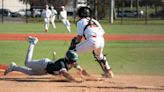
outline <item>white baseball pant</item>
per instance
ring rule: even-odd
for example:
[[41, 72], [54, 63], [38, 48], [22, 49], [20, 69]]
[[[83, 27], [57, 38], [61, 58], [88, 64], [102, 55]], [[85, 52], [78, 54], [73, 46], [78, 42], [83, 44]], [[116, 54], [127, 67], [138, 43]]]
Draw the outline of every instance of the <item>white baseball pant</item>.
[[55, 15], [51, 17], [51, 23], [54, 29], [55, 27], [56, 29], [55, 20], [56, 16]]
[[50, 18], [44, 18], [44, 26], [45, 30], [48, 30], [49, 28], [49, 24]]
[[[104, 38], [102, 37], [97, 37], [96, 39], [92, 38], [94, 39], [89, 39], [84, 41], [80, 43], [76, 46], [76, 49], [75, 49], [78, 54], [81, 53], [86, 52], [90, 52], [94, 51], [95, 55], [95, 57], [99, 60], [105, 59], [104, 58], [103, 52], [104, 44]], [[110, 70], [110, 67], [107, 61], [106, 64], [105, 64], [108, 70], [109, 68]]]
[[71, 32], [70, 23], [67, 19], [61, 19], [61, 20], [66, 27], [68, 32], [70, 33]]

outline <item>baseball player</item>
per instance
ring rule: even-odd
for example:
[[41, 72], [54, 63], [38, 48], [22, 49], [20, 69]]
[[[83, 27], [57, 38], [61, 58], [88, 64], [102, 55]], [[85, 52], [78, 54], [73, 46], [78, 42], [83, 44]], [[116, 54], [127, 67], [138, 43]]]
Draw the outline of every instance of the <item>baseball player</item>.
[[13, 61], [10, 66], [5, 70], [4, 75], [6, 75], [11, 72], [14, 71], [18, 71], [24, 73], [28, 75], [44, 75], [48, 74], [57, 75], [61, 74], [62, 75], [67, 79], [70, 81], [75, 82], [82, 82], [82, 80], [75, 79], [75, 78], [68, 73], [68, 69], [69, 70], [73, 67], [77, 69], [82, 75], [89, 76], [89, 74], [77, 64], [78, 56], [73, 50], [68, 50], [66, 53], [65, 57], [63, 58], [61, 58], [55, 61], [51, 61], [50, 59], [46, 58], [38, 60], [34, 60], [32, 59], [33, 53], [34, 48], [36, 44], [38, 41], [39, 40], [35, 37], [33, 37], [29, 36], [28, 38], [29, 46], [27, 50], [27, 54], [25, 60], [25, 66], [27, 67], [17, 66]]
[[[86, 52], [90, 51], [92, 52], [94, 57], [98, 62], [100, 65], [104, 73], [103, 76], [106, 77], [110, 77], [110, 78], [114, 77], [114, 75], [111, 69], [111, 68], [108, 63], [107, 59], [103, 53], [104, 44], [104, 40], [103, 36], [105, 32], [104, 31], [102, 27], [99, 23], [99, 22], [92, 18], [91, 13], [92, 12], [90, 8], [86, 7], [81, 7], [78, 11], [78, 15], [80, 18], [80, 19], [77, 23], [77, 36], [72, 39], [71, 45], [69, 49], [76, 51], [78, 53]], [[84, 36], [85, 39], [82, 43], [81, 41]]]
[[70, 23], [67, 18], [67, 12], [64, 6], [61, 6], [61, 9], [59, 15], [60, 20], [61, 20], [66, 27], [68, 32], [70, 33], [71, 32]]
[[50, 11], [48, 4], [47, 6], [46, 4], [44, 11], [43, 9], [42, 15], [44, 19], [44, 24], [45, 32], [48, 32], [49, 25], [50, 19], [52, 15], [51, 9]]
[[54, 29], [56, 28], [55, 21], [55, 17], [56, 19], [57, 11], [53, 8], [55, 7], [51, 6], [51, 11], [52, 15], [50, 20], [52, 25]]

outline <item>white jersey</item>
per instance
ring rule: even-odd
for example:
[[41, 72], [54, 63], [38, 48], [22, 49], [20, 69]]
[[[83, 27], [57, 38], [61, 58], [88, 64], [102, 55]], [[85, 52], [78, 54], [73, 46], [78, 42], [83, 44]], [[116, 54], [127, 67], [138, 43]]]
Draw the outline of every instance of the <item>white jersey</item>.
[[52, 12], [52, 16], [56, 16], [57, 15], [57, 11], [54, 9], [52, 9], [51, 12]]
[[44, 11], [43, 9], [42, 16], [45, 18], [49, 18], [53, 15], [52, 14], [51, 10], [47, 9], [45, 9]]
[[85, 18], [81, 19], [81, 20], [77, 22], [77, 34], [81, 36], [86, 36], [84, 37], [88, 40], [91, 39], [92, 40], [96, 38], [100, 39], [99, 38], [99, 37], [103, 37], [104, 32], [105, 33], [103, 29], [99, 23], [99, 22], [94, 19], [91, 19], [91, 22], [95, 24], [93, 25], [89, 25], [84, 31], [84, 29], [87, 25], [88, 24], [90, 19], [88, 18]]
[[62, 10], [61, 12], [60, 10], [60, 19], [67, 19], [67, 11], [66, 10]]

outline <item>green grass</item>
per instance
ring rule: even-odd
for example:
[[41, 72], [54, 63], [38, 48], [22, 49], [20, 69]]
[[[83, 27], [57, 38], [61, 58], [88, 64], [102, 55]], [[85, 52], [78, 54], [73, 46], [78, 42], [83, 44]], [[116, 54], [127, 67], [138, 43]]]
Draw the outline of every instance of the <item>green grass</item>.
[[112, 25], [106, 24], [104, 25], [103, 26], [104, 29], [107, 33], [112, 34], [164, 34], [164, 30], [163, 32], [164, 26], [162, 25]]
[[[29, 24], [22, 23], [24, 24], [18, 23], [15, 24], [11, 23], [3, 23], [5, 24], [0, 24], [0, 33], [44, 33], [44, 24], [40, 23], [27, 23]], [[57, 28], [55, 29], [52, 28], [52, 25], [50, 25], [49, 30], [48, 34], [49, 33], [67, 33], [66, 27], [62, 24], [60, 23], [56, 23]], [[76, 30], [75, 29], [75, 26], [72, 25], [72, 30]], [[76, 31], [72, 31], [74, 32]]]
[[[104, 49], [104, 53], [107, 54], [107, 57], [111, 66], [112, 66], [113, 70], [116, 74], [150, 74], [148, 75], [155, 74], [164, 75], [164, 69], [163, 71], [164, 64], [163, 59], [164, 61], [164, 43], [163, 41], [155, 42], [157, 41], [149, 42], [141, 42], [143, 41], [137, 42], [117, 42], [113, 41], [115, 42], [107, 42], [105, 47]], [[24, 58], [26, 54], [26, 50], [28, 46], [27, 42], [23, 41], [0, 41], [0, 55], [1, 61], [0, 59], [0, 64], [8, 64], [12, 62], [10, 61], [14, 61], [19, 65], [23, 65], [24, 63]], [[48, 58], [52, 59], [52, 55], [53, 51], [57, 51], [57, 55], [56, 58], [64, 57], [64, 55], [69, 45], [69, 42], [61, 41], [40, 41], [36, 46], [35, 50], [34, 51], [34, 59]], [[90, 72], [93, 73], [100, 73], [101, 71], [100, 67], [99, 67], [97, 62], [95, 62], [93, 57], [91, 53], [85, 53], [79, 55], [79, 64]]]
[[[133, 33], [142, 34], [140, 33], [149, 34], [162, 34], [160, 33], [164, 34], [164, 30], [163, 32], [164, 26], [162, 25], [112, 25], [103, 23], [105, 24], [102, 25], [106, 33], [113, 34], [135, 34]], [[9, 24], [5, 23], [6, 24], [0, 24], [0, 33], [44, 33], [44, 25], [41, 23], [37, 23], [21, 24], [12, 24], [14, 23]], [[54, 29], [53, 30], [52, 25], [50, 25], [49, 32], [47, 32], [51, 34], [54, 33], [67, 33], [67, 31], [64, 25], [59, 22], [60, 23], [56, 23], [57, 29]], [[71, 25], [72, 33], [76, 33], [76, 28], [75, 24], [73, 24]]]
[[[111, 66], [112, 66], [114, 72], [118, 74], [157, 74], [164, 75], [164, 61], [163, 63], [164, 57], [163, 58], [164, 52], [164, 42], [162, 41], [113, 41], [109, 42], [106, 42], [105, 48], [104, 49], [104, 53], [107, 54], [107, 57]], [[14, 61], [19, 65], [24, 65], [24, 59], [26, 54], [26, 50], [28, 46], [27, 42], [23, 41], [0, 41], [0, 64], [9, 64], [13, 61]], [[102, 25], [107, 34], [164, 34], [164, 26], [162, 25], [112, 25], [105, 23]], [[52, 55], [53, 51], [57, 51], [57, 55], [56, 58], [64, 57], [66, 51], [69, 45], [69, 41], [39, 41], [39, 42], [36, 47], [34, 53], [34, 59], [48, 58], [52, 59]], [[3, 23], [5, 24], [0, 24], [0, 33], [15, 33], [13, 34], [20, 33], [44, 33], [44, 27], [42, 23], [33, 23], [25, 24]], [[91, 53], [84, 53], [86, 54], [82, 54], [78, 55], [80, 56], [79, 64], [90, 72], [93, 73], [100, 73], [101, 71], [100, 66], [99, 68], [98, 63], [95, 62], [93, 57]], [[65, 29], [64, 25], [59, 22], [55, 25], [57, 25], [57, 29], [53, 30], [51, 24], [48, 34], [63, 33], [67, 34], [66, 27]], [[73, 23], [71, 26], [72, 28], [72, 33], [76, 33], [76, 27]]]

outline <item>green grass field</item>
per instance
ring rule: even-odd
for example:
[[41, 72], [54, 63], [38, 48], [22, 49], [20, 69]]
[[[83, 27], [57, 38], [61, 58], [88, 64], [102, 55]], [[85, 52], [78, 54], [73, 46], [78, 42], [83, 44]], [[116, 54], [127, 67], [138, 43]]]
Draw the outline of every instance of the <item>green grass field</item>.
[[[162, 25], [114, 25], [106, 24], [106, 23], [102, 25], [104, 29], [107, 32], [105, 33], [116, 34], [132, 34], [134, 33], [141, 34], [139, 33], [144, 34], [142, 33], [147, 34], [164, 34], [164, 26]], [[14, 23], [8, 24], [4, 23], [6, 24], [0, 24], [0, 33], [44, 33], [44, 25], [41, 23], [37, 23], [33, 24], [35, 23], [26, 24], [22, 23], [24, 24], [19, 23], [15, 24]], [[50, 26], [48, 34], [49, 33], [67, 33], [66, 29], [64, 25], [60, 23], [56, 23], [57, 29], [53, 29], [51, 25]], [[76, 33], [76, 28], [75, 24], [73, 24], [71, 25], [72, 33]]]
[[[104, 53], [107, 54], [107, 57], [112, 67], [114, 72], [117, 74], [145, 74], [154, 75], [152, 74], [164, 75], [164, 56], [163, 58], [164, 52], [164, 41], [111, 41], [106, 43], [104, 50]], [[24, 63], [24, 58], [26, 54], [26, 50], [29, 44], [25, 41], [0, 41], [0, 64], [9, 64], [13, 61], [14, 61], [19, 65], [23, 65]], [[164, 26], [162, 25], [114, 25], [104, 24], [103, 26], [106, 32], [106, 33], [113, 34], [164, 34]], [[39, 42], [36, 47], [34, 53], [34, 59], [47, 58], [53, 59], [52, 58], [52, 54], [55, 50], [57, 53], [56, 59], [57, 58], [63, 57], [69, 45], [69, 41], [39, 41]], [[39, 24], [0, 24], [0, 33], [44, 33], [43, 30], [43, 25], [38, 23]], [[95, 62], [93, 57], [91, 53], [85, 53], [85, 55], [80, 53], [80, 57], [79, 64], [90, 72], [93, 73], [100, 73], [101, 71], [100, 66], [99, 68], [98, 63]], [[50, 34], [55, 33], [67, 33], [67, 32], [63, 25], [59, 23], [57, 23], [57, 27], [59, 27], [54, 31], [51, 27], [49, 31]], [[75, 33], [75, 25], [72, 24], [73, 33]]]

